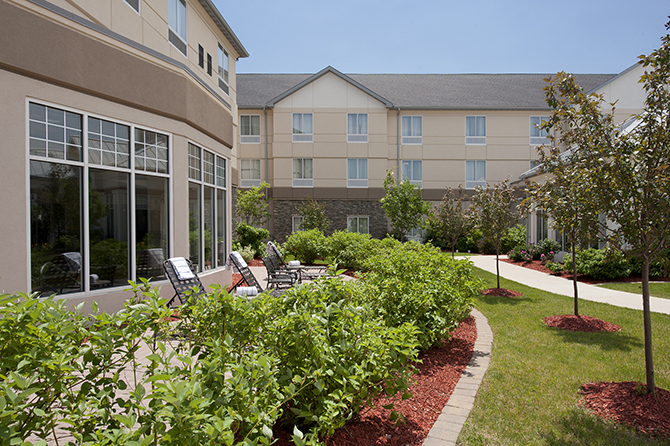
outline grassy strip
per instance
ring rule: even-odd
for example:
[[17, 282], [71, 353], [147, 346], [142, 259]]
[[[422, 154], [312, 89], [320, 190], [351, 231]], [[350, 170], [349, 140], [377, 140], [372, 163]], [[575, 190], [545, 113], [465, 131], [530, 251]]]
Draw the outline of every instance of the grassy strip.
[[[609, 289], [634, 293], [642, 295], [642, 283], [609, 283], [598, 285]], [[650, 292], [651, 296], [668, 299], [670, 299], [670, 282], [654, 282], [650, 284]]]
[[[460, 445], [670, 445], [670, 440], [653, 440], [590, 415], [578, 404], [579, 396], [577, 392], [583, 383], [602, 381], [645, 381], [642, 314], [638, 311], [586, 301], [580, 302], [581, 313], [621, 325], [622, 331], [615, 333], [577, 333], [546, 327], [541, 319], [548, 316], [573, 313], [572, 299], [528, 287], [501, 278], [501, 286], [524, 294], [515, 298], [480, 296], [476, 298], [476, 307], [486, 315], [494, 334], [492, 360], [476, 399], [474, 407], [459, 437]], [[656, 381], [658, 387], [670, 390], [670, 316], [653, 313], [652, 318]], [[488, 289], [495, 286], [495, 275], [476, 269]]]

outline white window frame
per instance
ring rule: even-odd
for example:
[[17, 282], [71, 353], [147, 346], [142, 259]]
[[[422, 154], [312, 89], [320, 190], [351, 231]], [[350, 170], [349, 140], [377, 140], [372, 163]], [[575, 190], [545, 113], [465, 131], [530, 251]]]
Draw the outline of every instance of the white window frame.
[[298, 215], [293, 215], [292, 218], [292, 233], [303, 231], [304, 230], [300, 229], [300, 225], [302, 224], [303, 218], [302, 216]]
[[[294, 188], [299, 188], [303, 187], [308, 188], [313, 187], [313, 158], [293, 158], [292, 167], [293, 177], [292, 184]], [[311, 176], [306, 176], [309, 169]], [[308, 163], [310, 168], [306, 169]]]
[[[169, 40], [185, 57], [187, 54], [188, 45], [187, 40], [187, 6], [185, 0], [168, 0], [168, 18]], [[183, 48], [181, 48], [179, 42], [174, 42], [172, 36], [176, 37], [183, 44]]]
[[229, 56], [227, 52], [220, 42], [218, 45], [218, 67], [217, 71], [218, 75], [218, 82], [219, 88], [227, 94], [229, 94], [229, 86], [230, 82], [229, 75]]
[[[368, 141], [369, 124], [368, 113], [347, 113], [347, 143], [367, 143]], [[355, 123], [352, 128], [352, 118], [355, 118]]]
[[347, 188], [368, 188], [368, 167], [369, 163], [367, 158], [349, 158], [347, 161]]
[[[347, 216], [347, 231], [350, 232], [368, 234], [370, 233], [369, 216]], [[361, 221], [367, 221], [367, 231], [360, 231], [361, 225]], [[357, 222], [356, 223], [356, 231], [351, 231], [349, 230], [353, 221]]]
[[[486, 160], [466, 160], [465, 189], [473, 189], [477, 186], [487, 187], [487, 171]], [[474, 175], [469, 178], [469, 170], [474, 169]], [[483, 176], [481, 171], [481, 170], [483, 170]], [[470, 168], [469, 166], [474, 166]]]
[[529, 141], [531, 146], [537, 146], [550, 143], [548, 138], [549, 132], [541, 129], [537, 126], [544, 122], [549, 121], [550, 117], [548, 116], [529, 116]]
[[[465, 143], [467, 145], [486, 145], [487, 141], [487, 117], [482, 115], [472, 116], [466, 116], [466, 123], [465, 130], [466, 134]], [[482, 135], [479, 129], [479, 123], [483, 121], [484, 125], [483, 126], [484, 130]], [[472, 121], [474, 121], [474, 132], [470, 131]]]
[[[417, 185], [421, 187], [423, 174], [422, 169], [422, 160], [403, 160], [401, 170], [403, 180], [408, 180], [412, 184]], [[420, 173], [418, 177], [415, 175], [415, 167], [417, 163], [419, 166]]]
[[401, 117], [401, 131], [402, 139], [401, 143], [404, 145], [422, 145], [422, 116], [412, 116], [408, 115]]
[[[313, 142], [313, 113], [292, 113], [292, 142], [306, 142], [310, 143]], [[306, 123], [305, 118], [309, 115], [309, 125]], [[298, 118], [297, 126], [296, 125], [296, 118]]]
[[[173, 198], [169, 192], [173, 187], [174, 164], [173, 159], [173, 134], [154, 128], [133, 122], [103, 116], [49, 102], [26, 98], [26, 116], [27, 137], [26, 147], [29, 166], [34, 161], [73, 166], [81, 169], [81, 177], [87, 185], [91, 169], [112, 171], [130, 174], [128, 186], [128, 209], [132, 212], [128, 217], [128, 271], [132, 280], [139, 280], [137, 276], [137, 234], [135, 230], [136, 212], [137, 213], [135, 180], [138, 175], [148, 176], [167, 179], [168, 198], [167, 203], [167, 257], [172, 256], [175, 244], [174, 233], [174, 205]], [[30, 123], [36, 121], [30, 118], [30, 103], [60, 110], [81, 116], [80, 140], [76, 142], [80, 150], [80, 159], [75, 160], [67, 157], [67, 148], [63, 158], [49, 156], [48, 151], [41, 155], [31, 153], [30, 139], [34, 139], [30, 132]], [[89, 117], [128, 127], [130, 149], [128, 167], [101, 165], [90, 162], [90, 147]], [[135, 150], [137, 141], [136, 134], [137, 130], [166, 137], [167, 163], [166, 173], [135, 166], [136, 158], [154, 159], [145, 155], [138, 155]], [[90, 209], [89, 199], [90, 189], [85, 185], [81, 191], [81, 208], [80, 223], [83, 227], [80, 234], [80, 249], [86, 252], [90, 249], [90, 231], [89, 227]], [[82, 287], [80, 292], [66, 293], [68, 298], [93, 291], [90, 273], [91, 266], [88, 259], [83, 260], [81, 266]], [[113, 286], [105, 289], [115, 293], [121, 290], [122, 286]], [[139, 143], [145, 147], [157, 148], [156, 144]], [[29, 266], [28, 271], [28, 283], [32, 288]], [[28, 209], [30, 209], [30, 194], [27, 195]], [[30, 175], [28, 175], [28, 190], [30, 190]], [[28, 258], [31, 258], [30, 246], [28, 246]], [[65, 124], [62, 128], [65, 132], [69, 125]], [[48, 143], [50, 139], [48, 135], [44, 141]], [[45, 125], [52, 125], [45, 121]], [[31, 214], [27, 214], [29, 221]]]
[[247, 188], [260, 186], [261, 182], [261, 159], [240, 159], [240, 188]]
[[[140, 0], [125, 0], [125, 1], [135, 12], [139, 14], [140, 12]], [[133, 4], [135, 1], [137, 4], [137, 9]]]
[[[261, 142], [260, 129], [261, 123], [261, 119], [260, 115], [241, 115], [240, 118], [239, 129], [240, 127], [240, 144], [258, 144]], [[257, 121], [258, 125], [257, 126], [258, 131], [256, 134], [254, 131], [254, 121]], [[245, 127], [249, 129], [249, 133], [244, 134]], [[244, 124], [243, 121], [245, 121], [248, 120], [248, 124]]]

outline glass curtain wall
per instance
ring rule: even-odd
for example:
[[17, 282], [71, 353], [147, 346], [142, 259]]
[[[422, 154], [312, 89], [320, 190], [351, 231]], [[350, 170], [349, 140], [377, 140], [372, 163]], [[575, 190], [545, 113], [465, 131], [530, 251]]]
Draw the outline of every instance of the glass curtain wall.
[[169, 136], [117, 122], [36, 103], [29, 103], [29, 119], [31, 259], [32, 291], [48, 294], [63, 294], [107, 287], [126, 286], [129, 279], [135, 280], [139, 277], [163, 278], [162, 262], [169, 252], [169, 155]]

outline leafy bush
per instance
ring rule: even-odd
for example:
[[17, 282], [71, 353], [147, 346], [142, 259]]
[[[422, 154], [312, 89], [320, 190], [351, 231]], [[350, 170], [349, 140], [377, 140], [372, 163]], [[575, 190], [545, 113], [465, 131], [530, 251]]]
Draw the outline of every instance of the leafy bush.
[[561, 263], [551, 261], [547, 261], [544, 266], [549, 269], [552, 273], [559, 273], [564, 269], [564, 265], [560, 264]]
[[558, 241], [550, 239], [543, 239], [536, 245], [541, 257], [543, 254], [546, 260], [552, 260], [555, 253], [561, 250], [561, 245]]
[[364, 262], [371, 253], [372, 244], [370, 242], [371, 238], [369, 234], [364, 234], [345, 231], [336, 231], [327, 238], [325, 246], [328, 259], [329, 258], [340, 267], [345, 268], [351, 268], [357, 270], [362, 270]]
[[254, 249], [250, 246], [246, 246], [244, 247], [239, 249], [238, 251], [241, 256], [244, 260], [244, 261], [248, 263], [252, 261], [255, 257], [255, 253]]
[[472, 229], [467, 235], [459, 238], [455, 248], [460, 252], [464, 252], [479, 253], [479, 245], [482, 238], [482, 232], [478, 229]]
[[369, 271], [364, 277], [362, 286], [367, 287], [363, 295], [372, 308], [376, 308], [389, 326], [399, 327], [408, 322], [415, 324], [419, 330], [418, 343], [423, 350], [448, 339], [461, 320], [469, 314], [473, 297], [481, 288], [481, 284], [474, 274], [472, 264], [464, 260], [455, 260], [441, 253], [437, 247], [415, 243], [406, 243], [402, 245], [371, 256], [365, 265]]
[[518, 246], [526, 245], [527, 241], [526, 225], [518, 224], [510, 228], [509, 228], [505, 236], [503, 236], [501, 246], [501, 253], [507, 252]]
[[296, 232], [291, 234], [283, 245], [283, 251], [293, 256], [304, 264], [313, 264], [316, 259], [327, 255], [326, 246], [326, 238], [322, 232], [316, 229]]
[[538, 249], [533, 245], [522, 245], [514, 248], [509, 252], [507, 254], [508, 258], [514, 261], [525, 262], [530, 262], [539, 259], [540, 254]]
[[[670, 249], [665, 249], [660, 252], [658, 257], [650, 263], [649, 274], [650, 278], [666, 277], [670, 276]], [[629, 264], [631, 268], [631, 274], [641, 275], [642, 271], [642, 260], [638, 257], [629, 258]]]
[[269, 238], [269, 231], [262, 228], [258, 228], [242, 222], [237, 224], [235, 231], [237, 235], [237, 241], [242, 248], [247, 247], [251, 247], [254, 253], [254, 257], [262, 257], [265, 251], [265, 248], [263, 244], [263, 240]]
[[[623, 254], [619, 251], [611, 249], [597, 249], [592, 248], [584, 250], [578, 251], [576, 255], [576, 264], [577, 274], [591, 277], [602, 280], [626, 277], [631, 274], [631, 267]], [[566, 255], [564, 261], [564, 270], [572, 272], [572, 255]]]

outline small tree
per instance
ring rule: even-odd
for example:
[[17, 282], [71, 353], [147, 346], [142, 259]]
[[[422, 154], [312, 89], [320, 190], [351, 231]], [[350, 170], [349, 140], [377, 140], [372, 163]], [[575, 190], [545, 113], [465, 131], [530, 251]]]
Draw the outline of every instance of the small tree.
[[463, 188], [459, 185], [457, 192], [451, 188], [448, 188], [440, 203], [433, 208], [429, 217], [429, 221], [432, 227], [441, 239], [445, 241], [451, 248], [452, 254], [454, 258], [455, 247], [460, 236], [467, 234], [471, 226], [471, 222], [467, 210], [464, 206], [465, 198]]
[[422, 226], [422, 217], [428, 213], [431, 206], [429, 202], [423, 201], [420, 187], [412, 184], [410, 181], [403, 181], [397, 182], [393, 175], [393, 171], [388, 171], [383, 184], [385, 195], [380, 201], [391, 223], [393, 235], [402, 241], [407, 233], [414, 228]]
[[259, 226], [265, 224], [272, 216], [268, 210], [269, 204], [269, 199], [266, 194], [266, 190], [271, 186], [267, 183], [263, 181], [259, 186], [255, 186], [246, 191], [240, 190], [237, 191], [237, 214], [241, 221], [253, 226]]
[[326, 216], [325, 211], [325, 205], [321, 204], [307, 196], [304, 202], [298, 206], [297, 211], [302, 218], [300, 225], [300, 229], [303, 230], [317, 229], [322, 232], [326, 232], [330, 226], [331, 222]]
[[497, 183], [493, 188], [484, 188], [477, 186], [475, 195], [473, 196], [471, 209], [472, 213], [472, 217], [476, 227], [481, 230], [484, 242], [488, 242], [494, 247], [496, 254], [497, 287], [500, 288], [499, 255], [503, 237], [507, 234], [509, 228], [517, 223], [520, 217], [519, 209], [516, 203], [515, 189], [511, 187], [509, 180]]
[[[584, 161], [580, 158], [583, 153], [576, 150], [561, 153], [558, 147], [543, 147], [538, 148], [543, 173], [549, 176], [543, 184], [533, 183], [529, 184], [527, 203], [531, 203], [537, 208], [541, 209], [552, 217], [553, 227], [562, 231], [571, 245], [574, 299], [574, 315], [579, 316], [578, 286], [576, 266], [576, 247], [586, 247], [597, 239], [597, 232], [598, 213], [589, 189], [583, 187], [585, 174]], [[546, 128], [551, 123], [544, 123]], [[550, 138], [554, 139], [554, 135], [550, 134]]]
[[[572, 77], [560, 72], [546, 89], [547, 103], [553, 108], [552, 123], [561, 130], [561, 142], [568, 147], [574, 147], [581, 152], [579, 156], [584, 169], [580, 177], [581, 191], [590, 194], [604, 218], [599, 224], [599, 229], [610, 245], [631, 256], [642, 259], [642, 290], [647, 393], [655, 394], [649, 290], [649, 267], [651, 262], [670, 241], [670, 90], [670, 33], [662, 38], [662, 46], [648, 56], [641, 56], [641, 63], [650, 69], [641, 78], [646, 94], [645, 107], [635, 122], [624, 127], [614, 125], [612, 114], [602, 113], [602, 96], [585, 94]], [[670, 29], [670, 21], [665, 28]], [[607, 222], [612, 223], [608, 229]]]

